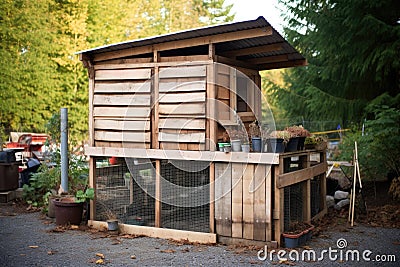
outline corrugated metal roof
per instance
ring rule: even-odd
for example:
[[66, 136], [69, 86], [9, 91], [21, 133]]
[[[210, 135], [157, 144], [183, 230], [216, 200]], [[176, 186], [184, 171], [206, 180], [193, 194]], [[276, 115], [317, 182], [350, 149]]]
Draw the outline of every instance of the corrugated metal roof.
[[[297, 60], [301, 60], [305, 61], [305, 58], [294, 49], [268, 22], [264, 17], [259, 17], [255, 20], [223, 24], [181, 31], [147, 38], [128, 41], [99, 47], [78, 52], [77, 54], [95, 55], [103, 53], [148, 46], [165, 43], [210, 36], [221, 34], [261, 28], [272, 27], [272, 35], [268, 35], [259, 37], [243, 39], [218, 43], [215, 45], [216, 49], [216, 54], [242, 49], [259, 47], [264, 45], [275, 44], [282, 44], [281, 49], [280, 50], [251, 53], [239, 56], [234, 59], [241, 60], [253, 60], [260, 58], [264, 58], [272, 56], [284, 55], [288, 55], [289, 61]], [[261, 64], [256, 63], [256, 65], [262, 68]]]

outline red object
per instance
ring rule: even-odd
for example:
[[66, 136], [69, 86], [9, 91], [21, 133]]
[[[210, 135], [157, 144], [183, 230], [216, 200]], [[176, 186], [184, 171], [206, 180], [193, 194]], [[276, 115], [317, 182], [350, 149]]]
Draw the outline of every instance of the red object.
[[116, 165], [117, 163], [117, 158], [116, 157], [113, 157], [109, 158], [109, 163], [112, 165]]

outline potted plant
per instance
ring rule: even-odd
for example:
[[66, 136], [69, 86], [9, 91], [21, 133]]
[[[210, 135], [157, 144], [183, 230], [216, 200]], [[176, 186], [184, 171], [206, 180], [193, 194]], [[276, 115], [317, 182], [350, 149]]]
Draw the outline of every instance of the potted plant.
[[290, 223], [288, 231], [283, 232], [282, 235], [284, 242], [286, 248], [296, 248], [296, 247], [304, 245], [308, 239], [311, 234], [311, 232], [314, 228], [315, 227], [311, 225], [303, 222], [299, 222], [295, 221]]
[[259, 124], [257, 120], [256, 120], [250, 124], [249, 125], [249, 134], [251, 138], [252, 148], [253, 151], [256, 152], [261, 152], [262, 148], [261, 129]]
[[328, 140], [326, 136], [323, 136], [311, 135], [305, 138], [305, 149], [311, 149], [322, 150], [327, 148], [327, 140]]
[[289, 132], [291, 137], [287, 145], [287, 150], [293, 152], [291, 151], [303, 150], [304, 148], [304, 144], [306, 137], [310, 135], [309, 131], [305, 129], [302, 125], [292, 125], [294, 126], [287, 127], [285, 130]]
[[272, 131], [269, 135], [268, 141], [271, 152], [279, 153], [283, 153], [285, 149], [285, 145], [288, 141], [290, 137], [290, 133], [285, 130], [279, 130], [277, 131]]
[[72, 224], [79, 225], [82, 220], [83, 208], [84, 204], [90, 200], [94, 199], [94, 188], [88, 188], [84, 191], [79, 189], [74, 196], [66, 196], [55, 199], [54, 202], [56, 208], [55, 210], [56, 224], [59, 225]]

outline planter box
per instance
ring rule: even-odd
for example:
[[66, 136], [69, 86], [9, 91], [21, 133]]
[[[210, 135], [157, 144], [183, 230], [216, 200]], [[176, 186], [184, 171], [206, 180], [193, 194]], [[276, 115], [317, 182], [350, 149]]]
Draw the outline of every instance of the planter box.
[[18, 169], [18, 165], [14, 163], [0, 163], [0, 190], [1, 192], [13, 190], [17, 189], [19, 184], [18, 182], [19, 176]]

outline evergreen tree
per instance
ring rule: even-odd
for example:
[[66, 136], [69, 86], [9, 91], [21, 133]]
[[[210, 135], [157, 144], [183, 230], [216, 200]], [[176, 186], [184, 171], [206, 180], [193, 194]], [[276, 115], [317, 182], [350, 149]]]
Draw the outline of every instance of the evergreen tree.
[[368, 0], [281, 0], [289, 12], [286, 18], [289, 26], [284, 30], [288, 41], [292, 44], [307, 58], [309, 65], [305, 67], [292, 69], [286, 72], [285, 78], [286, 84], [285, 88], [270, 84], [269, 90], [274, 93], [275, 100], [286, 111], [288, 116], [297, 116], [301, 114], [308, 120], [334, 121], [333, 125], [340, 123], [345, 124], [361, 120], [363, 116], [363, 109], [373, 99], [386, 92], [393, 96], [400, 91], [400, 2], [395, 0], [372, 1]]

